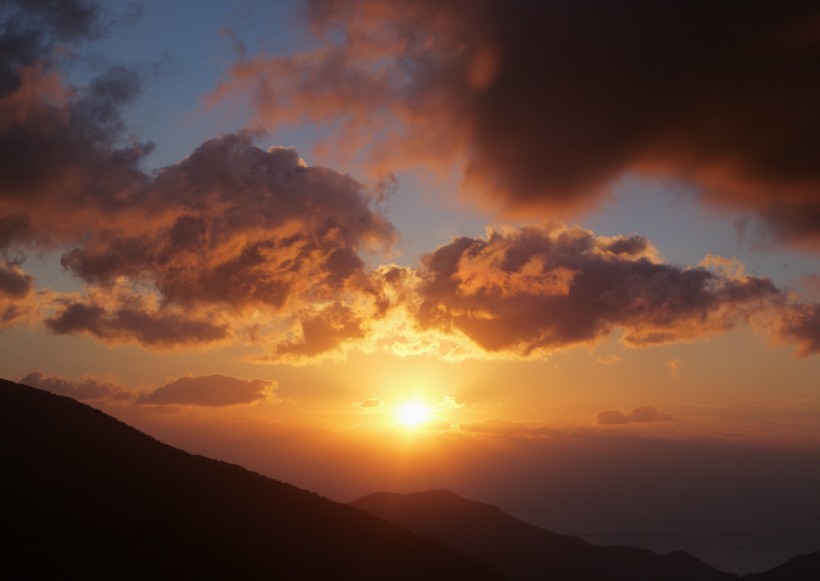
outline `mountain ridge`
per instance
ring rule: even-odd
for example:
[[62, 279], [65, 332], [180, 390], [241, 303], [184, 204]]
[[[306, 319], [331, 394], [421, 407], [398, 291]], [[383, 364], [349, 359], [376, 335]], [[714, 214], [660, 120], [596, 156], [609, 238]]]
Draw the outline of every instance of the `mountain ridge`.
[[678, 552], [660, 556], [648, 550], [625, 546], [597, 547], [579, 538], [548, 531], [522, 521], [491, 505], [465, 499], [450, 491], [440, 489], [403, 495], [384, 492], [374, 493], [353, 501], [351, 505], [361, 508], [415, 532], [425, 535], [466, 555], [481, 559], [507, 577], [521, 580], [536, 579], [618, 580], [729, 581], [737, 579], [737, 575], [720, 571], [686, 553]]
[[230, 464], [190, 454], [166, 445], [89, 406], [30, 387], [0, 380], [0, 463], [5, 478], [0, 479], [0, 498], [4, 498], [0, 528], [7, 566], [15, 565], [30, 573], [126, 578], [215, 577], [252, 578], [441, 578], [498, 578], [487, 566], [367, 513]]
[[[65, 397], [0, 379], [0, 540], [7, 566], [35, 575], [132, 578], [218, 578], [497, 579], [571, 579], [575, 581], [611, 580], [726, 581], [740, 577], [719, 570], [682, 551], [663, 555], [632, 547], [597, 547], [577, 537], [546, 531], [508, 515], [498, 507], [462, 498], [453, 492], [442, 489], [408, 494], [374, 493], [345, 505], [235, 465], [184, 452], [163, 443], [94, 408]], [[744, 576], [743, 581], [800, 581], [820, 578], [820, 552], [796, 557], [766, 572]], [[410, 507], [411, 519], [398, 517], [404, 500], [425, 501]]]
[[492, 505], [466, 499], [449, 490], [435, 489], [429, 491], [406, 493], [376, 492], [354, 500], [350, 504], [418, 533], [429, 537], [466, 555], [483, 561], [510, 579], [563, 579], [575, 581], [642, 581], [658, 580], [669, 581], [814, 581], [820, 578], [820, 552], [797, 556], [785, 563], [764, 572], [741, 576], [720, 570], [688, 553], [679, 550], [661, 556], [649, 550], [626, 546], [596, 546], [579, 538], [545, 530], [516, 518]]

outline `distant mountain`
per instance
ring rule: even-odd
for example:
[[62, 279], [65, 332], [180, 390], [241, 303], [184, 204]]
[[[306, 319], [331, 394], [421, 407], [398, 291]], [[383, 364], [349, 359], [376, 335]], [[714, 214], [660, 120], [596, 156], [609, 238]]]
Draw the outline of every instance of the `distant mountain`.
[[650, 581], [728, 581], [738, 578], [734, 574], [722, 572], [686, 553], [677, 552], [662, 556], [647, 550], [628, 547], [599, 547], [575, 537], [550, 532], [523, 522], [490, 505], [467, 500], [445, 489], [403, 495], [382, 492], [366, 496], [350, 504], [413, 531], [427, 536], [468, 556], [486, 563], [508, 578], [524, 580], [539, 579], [585, 581], [599, 580]]
[[802, 555], [793, 558], [784, 564], [773, 568], [766, 572], [758, 574], [750, 574], [743, 577], [743, 581], [815, 581], [820, 580], [820, 552], [815, 552], [810, 554]]
[[386, 579], [493, 579], [497, 575], [484, 565], [424, 538], [359, 510], [226, 463], [191, 455], [163, 444], [94, 409], [70, 399], [0, 379], [0, 539], [4, 571], [18, 570], [20, 577], [138, 579], [188, 578], [245, 579], [261, 578]]

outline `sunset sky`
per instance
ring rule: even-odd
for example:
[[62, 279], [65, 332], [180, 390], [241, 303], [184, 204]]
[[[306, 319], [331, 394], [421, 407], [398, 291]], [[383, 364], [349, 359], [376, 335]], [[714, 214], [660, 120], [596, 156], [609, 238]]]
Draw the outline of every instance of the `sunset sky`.
[[231, 461], [344, 502], [375, 490], [445, 488], [497, 505], [534, 524], [601, 542], [626, 542], [659, 550], [686, 549], [714, 564], [740, 572], [776, 564], [780, 555], [820, 547], [820, 542], [820, 229], [820, 10], [815, 3], [534, 2], [401, 0], [104, 2], [5, 0], [0, 12], [0, 376], [86, 401], [174, 446]]

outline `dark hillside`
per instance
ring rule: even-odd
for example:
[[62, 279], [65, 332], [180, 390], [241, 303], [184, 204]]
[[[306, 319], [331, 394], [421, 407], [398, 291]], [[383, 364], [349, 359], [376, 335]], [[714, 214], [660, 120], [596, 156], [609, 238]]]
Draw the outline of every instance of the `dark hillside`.
[[599, 580], [628, 581], [728, 581], [738, 578], [734, 574], [722, 572], [688, 554], [680, 552], [662, 556], [647, 550], [628, 547], [597, 547], [579, 538], [550, 532], [523, 522], [490, 505], [468, 500], [445, 489], [408, 494], [375, 493], [350, 503], [420, 534], [425, 535], [468, 556], [482, 560], [511, 579], [543, 579], [585, 581]]
[[5, 569], [21, 568], [25, 576], [137, 578], [407, 578], [494, 578], [489, 569], [433, 542], [356, 509], [232, 465], [189, 454], [163, 444], [84, 404], [0, 379], [0, 493], [4, 499], [0, 516]]

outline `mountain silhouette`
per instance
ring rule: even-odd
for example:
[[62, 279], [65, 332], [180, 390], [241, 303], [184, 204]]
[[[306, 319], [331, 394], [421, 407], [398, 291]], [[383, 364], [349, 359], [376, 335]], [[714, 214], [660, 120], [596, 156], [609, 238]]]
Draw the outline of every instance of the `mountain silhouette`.
[[3, 500], [0, 529], [4, 571], [19, 570], [21, 578], [187, 578], [460, 579], [497, 579], [489, 568], [436, 543], [362, 511], [232, 465], [194, 455], [169, 447], [101, 412], [77, 401], [0, 379], [0, 496]]
[[755, 574], [750, 574], [743, 577], [743, 581], [815, 581], [820, 580], [820, 552], [814, 552], [814, 553], [798, 556], [791, 559], [784, 564], [773, 568], [763, 573]]
[[[550, 532], [521, 521], [492, 506], [465, 499], [443, 490], [406, 494], [374, 493], [346, 506], [234, 465], [183, 452], [156, 440], [95, 409], [71, 399], [0, 379], [0, 543], [5, 571], [19, 571], [19, 577], [147, 579], [187, 578], [208, 579], [499, 579], [703, 581], [739, 579], [680, 551], [663, 556], [633, 547], [599, 547], [575, 537]], [[820, 579], [820, 552], [795, 558], [764, 573], [744, 576], [743, 581], [806, 581]]]
[[[579, 581], [650, 581], [723, 581], [742, 579], [735, 574], [720, 571], [689, 554], [680, 551], [661, 556], [648, 550], [624, 546], [602, 547], [593, 545], [579, 538], [550, 532], [519, 520], [493, 506], [465, 499], [446, 489], [406, 494], [379, 492], [358, 499], [350, 504], [410, 530], [427, 536], [463, 554], [486, 563], [508, 578], [524, 580], [541, 579]], [[765, 573], [744, 576], [742, 581], [806, 581], [820, 579], [820, 552], [798, 557]]]
[[466, 555], [483, 561], [507, 577], [513, 579], [562, 579], [582, 581], [603, 580], [729, 581], [738, 578], [734, 574], [722, 572], [683, 552], [660, 556], [648, 550], [626, 547], [597, 547], [579, 538], [550, 532], [523, 522], [490, 505], [465, 499], [447, 490], [433, 490], [402, 495], [382, 492], [368, 495], [350, 504], [410, 530], [427, 536]]

